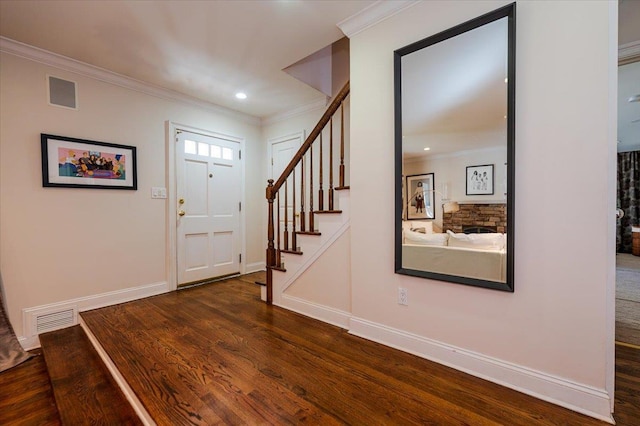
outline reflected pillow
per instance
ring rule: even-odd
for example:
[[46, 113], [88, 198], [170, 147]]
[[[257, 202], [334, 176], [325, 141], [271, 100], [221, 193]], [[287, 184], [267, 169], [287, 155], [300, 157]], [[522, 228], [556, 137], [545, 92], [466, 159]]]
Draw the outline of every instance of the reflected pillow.
[[409, 230], [405, 230], [404, 235], [406, 244], [422, 245], [435, 246], [447, 246], [447, 242], [449, 238], [449, 234], [439, 234], [431, 233], [425, 234]]
[[403, 224], [403, 229], [406, 230], [408, 229], [415, 232], [419, 232], [425, 234], [429, 234], [433, 233], [433, 223], [430, 221], [404, 221]]
[[449, 236], [448, 246], [455, 247], [469, 248], [483, 250], [503, 250], [505, 245], [504, 243], [505, 239], [503, 234], [499, 233], [469, 234], [455, 233], [449, 230], [446, 232]]

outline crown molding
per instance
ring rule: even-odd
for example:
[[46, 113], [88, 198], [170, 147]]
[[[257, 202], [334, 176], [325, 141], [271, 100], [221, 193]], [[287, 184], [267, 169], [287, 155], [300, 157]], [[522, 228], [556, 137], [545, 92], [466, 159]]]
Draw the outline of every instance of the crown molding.
[[278, 122], [284, 121], [303, 114], [312, 111], [320, 109], [325, 109], [327, 106], [327, 99], [323, 98], [315, 102], [298, 107], [291, 110], [276, 114], [262, 119], [262, 126], [274, 124]]
[[624, 44], [619, 46], [618, 51], [618, 60], [620, 64], [625, 64], [633, 62], [640, 60], [640, 40], [633, 42]]
[[408, 0], [386, 1], [379, 0], [361, 11], [341, 21], [337, 25], [344, 34], [350, 38], [370, 27], [396, 14], [405, 9], [420, 3], [421, 0]]
[[236, 111], [187, 95], [129, 77], [58, 54], [4, 37], [0, 37], [0, 51], [53, 67], [111, 84], [142, 93], [167, 100], [179, 102], [195, 107], [231, 117], [253, 125], [260, 125], [260, 118]]

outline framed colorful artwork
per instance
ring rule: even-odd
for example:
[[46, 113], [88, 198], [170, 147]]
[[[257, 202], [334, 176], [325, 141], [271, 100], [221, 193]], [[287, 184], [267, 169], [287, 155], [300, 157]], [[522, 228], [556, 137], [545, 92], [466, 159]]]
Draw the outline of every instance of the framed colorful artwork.
[[43, 187], [88, 188], [137, 190], [136, 152], [136, 147], [46, 134], [41, 134], [42, 168]]

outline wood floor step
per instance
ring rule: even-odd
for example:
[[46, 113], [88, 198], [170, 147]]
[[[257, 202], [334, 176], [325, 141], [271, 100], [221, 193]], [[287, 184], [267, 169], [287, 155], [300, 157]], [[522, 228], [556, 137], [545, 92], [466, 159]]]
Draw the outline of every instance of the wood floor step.
[[321, 232], [317, 231], [297, 231], [296, 234], [301, 235], [307, 235], [320, 236], [321, 234]]
[[342, 210], [317, 210], [319, 211], [314, 211], [315, 214], [341, 214], [342, 212]]
[[71, 327], [39, 335], [42, 350], [51, 382], [54, 396], [63, 425], [99, 424], [110, 425], [139, 425], [143, 424], [125, 397], [80, 326]]
[[270, 269], [282, 272], [286, 272], [286, 269], [282, 267], [278, 266], [273, 266], [269, 267], [269, 265], [268, 268], [270, 268]]
[[281, 253], [293, 254], [298, 255], [302, 255], [303, 253], [302, 251], [298, 250], [280, 250]]
[[348, 190], [350, 189], [350, 186], [338, 186], [340, 187], [335, 187], [334, 189], [335, 191]]

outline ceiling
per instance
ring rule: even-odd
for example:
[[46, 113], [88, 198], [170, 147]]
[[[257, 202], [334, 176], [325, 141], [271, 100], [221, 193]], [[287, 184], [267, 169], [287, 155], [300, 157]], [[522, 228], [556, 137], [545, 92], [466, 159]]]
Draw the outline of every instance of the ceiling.
[[[338, 1], [279, 0], [267, 1], [137, 1], [59, 1], [1, 0], [0, 5], [0, 35], [5, 37], [139, 80], [254, 116], [264, 118], [324, 99], [324, 95], [285, 73], [281, 70], [345, 36], [336, 24], [372, 5], [375, 1], [356, 0]], [[245, 92], [249, 97], [242, 101], [234, 98], [238, 91]]]

